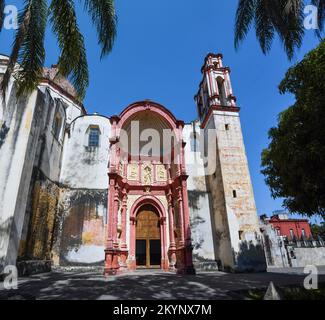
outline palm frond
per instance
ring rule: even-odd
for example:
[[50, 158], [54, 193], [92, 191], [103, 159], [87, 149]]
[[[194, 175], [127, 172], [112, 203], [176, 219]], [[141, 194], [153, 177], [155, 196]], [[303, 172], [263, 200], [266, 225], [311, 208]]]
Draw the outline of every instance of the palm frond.
[[79, 99], [83, 99], [84, 96], [89, 83], [88, 68], [84, 39], [79, 29], [76, 16], [74, 2], [73, 0], [52, 0], [50, 7], [50, 20], [52, 24], [52, 28], [54, 33], [57, 37], [61, 53], [58, 63], [59, 72], [62, 76], [70, 78], [78, 94]]
[[290, 61], [292, 59], [294, 54], [295, 50], [300, 48], [302, 44], [303, 37], [305, 33], [304, 26], [304, 1], [298, 1], [294, 2], [291, 0], [280, 0], [272, 2], [272, 12], [271, 16], [276, 30], [283, 44], [285, 51]]
[[[238, 48], [238, 44], [245, 38], [247, 34], [252, 21], [255, 20], [255, 27], [256, 35], [264, 54], [270, 50], [275, 33], [279, 35], [285, 51], [289, 59], [292, 59], [295, 51], [301, 47], [304, 34], [305, 34], [304, 25], [304, 10], [305, 0], [239, 0], [236, 16], [235, 39], [235, 47]], [[325, 13], [325, 0], [312, 0], [314, 4], [317, 4], [320, 9], [318, 14], [319, 18], [322, 22], [321, 28], [323, 28]]]
[[298, 15], [300, 10], [301, 10], [301, 5], [303, 4], [303, 0], [286, 0], [284, 4], [285, 5], [284, 10], [284, 11], [286, 14], [295, 13], [293, 14]]
[[0, 31], [1, 33], [4, 21], [4, 14], [5, 4], [5, 0], [0, 0]]
[[97, 29], [98, 38], [98, 42], [102, 49], [101, 56], [102, 57], [108, 54], [112, 50], [114, 42], [116, 35], [116, 26], [117, 18], [116, 18], [114, 2], [113, 0], [85, 0], [85, 8], [90, 15], [93, 23]]
[[267, 0], [261, 0], [256, 3], [255, 14], [255, 24], [256, 36], [260, 44], [263, 53], [265, 54], [270, 51], [272, 43], [274, 37], [275, 29], [271, 19], [270, 14], [269, 6], [270, 2]]
[[18, 96], [24, 93], [28, 93], [35, 89], [39, 82], [43, 74], [43, 68], [45, 56], [44, 42], [47, 18], [47, 0], [33, 0], [30, 9], [30, 14], [29, 23], [26, 29], [25, 35], [20, 48], [18, 60], [20, 66], [16, 76], [18, 87]]
[[18, 59], [20, 49], [25, 37], [26, 31], [29, 25], [31, 13], [31, 8], [34, 0], [30, 0], [25, 2], [25, 7], [20, 13], [18, 19], [18, 23], [19, 27], [16, 33], [14, 42], [13, 44], [11, 53], [8, 64], [7, 69], [3, 77], [1, 84], [1, 89], [3, 97], [3, 101], [5, 101], [5, 96], [11, 76], [13, 72]]
[[242, 41], [244, 39], [248, 32], [253, 21], [255, 12], [256, 2], [258, 0], [239, 0], [239, 1], [236, 13], [235, 32], [235, 48], [237, 49]]

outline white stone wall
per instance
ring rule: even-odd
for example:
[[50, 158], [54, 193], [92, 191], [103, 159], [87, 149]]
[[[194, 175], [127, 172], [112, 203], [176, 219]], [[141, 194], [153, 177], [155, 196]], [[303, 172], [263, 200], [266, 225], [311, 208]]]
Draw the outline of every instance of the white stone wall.
[[303, 267], [303, 268], [309, 265], [320, 266], [324, 266], [325, 264], [325, 247], [320, 247], [318, 248], [294, 248], [294, 252], [296, 259], [291, 259], [293, 268], [294, 267]]
[[[23, 225], [29, 186], [37, 144], [38, 128], [33, 126], [34, 112], [38, 93], [36, 90], [27, 100], [22, 99], [17, 103], [14, 99], [7, 110], [4, 119], [9, 130], [3, 142], [0, 153], [0, 229], [1, 233], [0, 244], [0, 273], [3, 266], [10, 264], [15, 264], [16, 260], [21, 233]], [[30, 135], [34, 130], [34, 136]], [[12, 112], [7, 113], [10, 108]]]
[[[60, 167], [60, 161], [63, 139], [56, 140], [53, 135], [52, 130], [53, 118], [57, 102], [52, 97], [50, 93], [50, 89], [40, 87], [27, 97], [22, 97], [17, 100], [15, 87], [13, 87], [4, 110], [2, 120], [8, 130], [1, 143], [0, 162], [0, 225], [3, 230], [1, 240], [0, 259], [5, 260], [4, 264], [15, 263], [21, 239], [25, 240], [28, 229], [29, 216], [26, 212], [31, 202], [34, 181], [31, 179], [35, 168], [41, 171], [46, 178], [54, 182], [58, 182]], [[64, 132], [64, 119], [63, 119], [61, 131]], [[64, 106], [61, 106], [61, 113], [65, 113]]]
[[[2, 94], [0, 104], [0, 128], [2, 137], [0, 143], [0, 245], [0, 269], [6, 264], [15, 264], [21, 240], [25, 240], [28, 230], [30, 207], [34, 181], [31, 179], [35, 168], [41, 171], [43, 175], [54, 183], [58, 182], [59, 178], [64, 131], [66, 117], [65, 113], [68, 109], [80, 115], [82, 110], [71, 101], [62, 98], [62, 94], [56, 93], [54, 89], [48, 85], [41, 85], [27, 97], [23, 96], [17, 99], [14, 81], [12, 77], [6, 95], [6, 104], [2, 103]], [[63, 118], [60, 138], [55, 140], [52, 130], [55, 109], [60, 102], [60, 108]], [[0, 77], [6, 71], [5, 63], [0, 65]], [[6, 56], [0, 56], [0, 60], [5, 60]]]
[[[108, 170], [109, 154], [109, 142], [111, 125], [108, 118], [96, 115], [90, 115], [88, 116], [81, 116], [71, 123], [70, 132], [66, 132], [64, 147], [60, 182], [65, 185], [71, 188], [86, 189], [107, 189], [109, 179], [107, 174]], [[100, 144], [98, 148], [88, 147], [88, 131], [90, 126], [98, 126], [101, 132], [100, 139]]]
[[[210, 206], [209, 195], [206, 184], [206, 179], [203, 159], [200, 150], [200, 143], [202, 143], [200, 136], [201, 135], [199, 122], [193, 122], [193, 123], [185, 125], [183, 132], [183, 137], [186, 144], [185, 150], [186, 168], [189, 177], [187, 181], [190, 213], [192, 242], [194, 259], [199, 262], [215, 262], [215, 253], [214, 240], [213, 224], [212, 220], [213, 214]], [[194, 147], [193, 139], [195, 134], [197, 139], [196, 147]]]
[[288, 253], [286, 249], [283, 237], [279, 237], [271, 224], [266, 224], [262, 223], [261, 228], [263, 231], [263, 242], [266, 261], [268, 267], [276, 268], [280, 268], [289, 267], [289, 260]]

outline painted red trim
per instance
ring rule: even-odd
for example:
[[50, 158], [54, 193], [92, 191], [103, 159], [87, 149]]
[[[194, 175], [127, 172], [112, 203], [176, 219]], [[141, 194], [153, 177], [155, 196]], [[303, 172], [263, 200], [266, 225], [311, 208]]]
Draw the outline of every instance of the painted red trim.
[[166, 217], [165, 210], [165, 209], [160, 200], [154, 196], [150, 195], [144, 195], [136, 201], [134, 203], [130, 210], [130, 218], [136, 218], [137, 215], [142, 206], [149, 204], [155, 207], [157, 210], [160, 216], [160, 218], [162, 218]]
[[122, 128], [125, 122], [137, 113], [142, 112], [148, 110], [152, 112], [156, 113], [163, 117], [169, 124], [171, 129], [175, 129], [178, 122], [183, 123], [185, 122], [178, 120], [177, 120], [171, 112], [167, 108], [160, 104], [155, 102], [149, 101], [140, 101], [132, 104], [123, 110], [119, 117], [118, 126], [120, 128]]

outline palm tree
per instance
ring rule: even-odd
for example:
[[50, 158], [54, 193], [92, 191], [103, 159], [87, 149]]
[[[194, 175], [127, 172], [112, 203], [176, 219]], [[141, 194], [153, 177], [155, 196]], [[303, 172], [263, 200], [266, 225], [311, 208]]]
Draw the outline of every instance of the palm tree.
[[[255, 23], [256, 36], [263, 52], [265, 55], [270, 49], [276, 32], [283, 43], [285, 51], [289, 59], [293, 58], [295, 50], [301, 47], [303, 37], [305, 32], [304, 25], [304, 9], [305, 1], [301, 0], [239, 0], [236, 16], [235, 31], [235, 47], [238, 48], [240, 43], [244, 40], [253, 22]], [[318, 20], [319, 28], [316, 32], [317, 36], [321, 39], [321, 32], [323, 29], [325, 17], [325, 0], [311, 0], [311, 3], [318, 7]]]
[[[74, 0], [52, 0], [48, 6], [48, 0], [25, 0], [23, 10], [20, 12], [18, 20], [18, 27], [12, 49], [7, 70], [2, 80], [1, 87], [3, 94], [6, 92], [11, 75], [14, 75], [17, 81], [18, 89], [18, 95], [29, 92], [35, 89], [42, 75], [45, 56], [44, 40], [47, 23], [50, 22], [53, 32], [57, 38], [59, 47], [61, 52], [58, 61], [58, 69], [60, 75], [70, 78], [78, 94], [79, 99], [83, 99], [87, 87], [89, 82], [88, 73], [88, 67], [84, 42], [84, 38], [79, 29], [76, 16]], [[116, 33], [116, 17], [115, 13], [114, 0], [83, 0], [84, 8], [90, 16], [93, 23], [96, 27], [98, 36], [98, 42], [101, 47], [101, 57], [107, 55], [112, 49]], [[2, 26], [5, 2], [4, 0], [0, 0], [0, 26]], [[16, 62], [20, 65], [19, 69], [15, 71]]]

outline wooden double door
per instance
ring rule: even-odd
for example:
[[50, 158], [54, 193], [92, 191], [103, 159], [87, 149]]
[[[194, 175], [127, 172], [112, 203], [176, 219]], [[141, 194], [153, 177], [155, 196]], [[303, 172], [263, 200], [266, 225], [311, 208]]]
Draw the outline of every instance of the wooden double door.
[[136, 262], [138, 268], [161, 268], [161, 232], [160, 227], [159, 216], [154, 207], [148, 205], [143, 207], [137, 216], [136, 223]]

